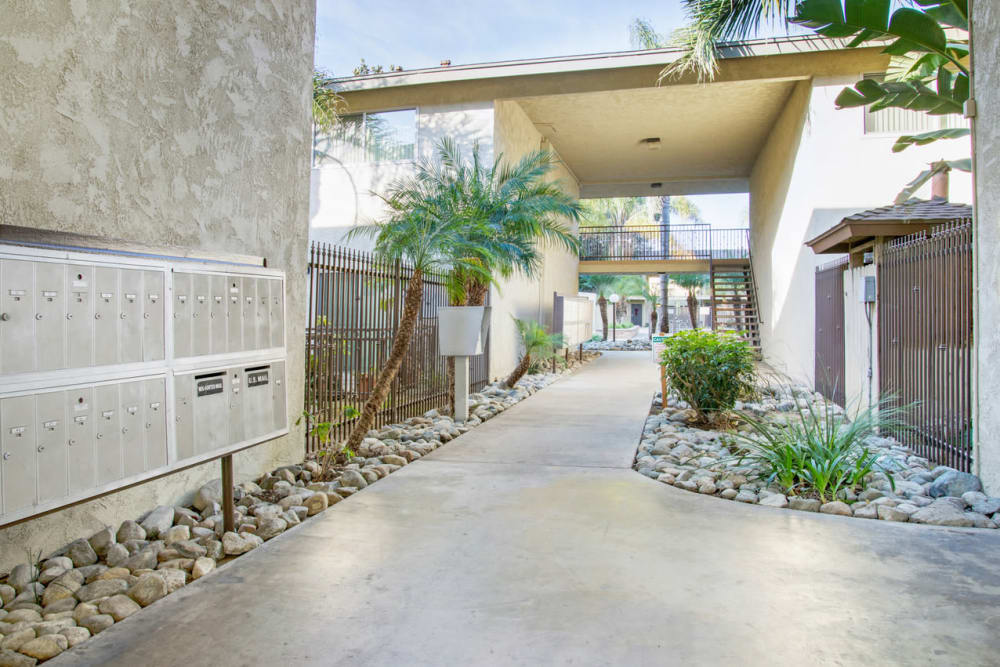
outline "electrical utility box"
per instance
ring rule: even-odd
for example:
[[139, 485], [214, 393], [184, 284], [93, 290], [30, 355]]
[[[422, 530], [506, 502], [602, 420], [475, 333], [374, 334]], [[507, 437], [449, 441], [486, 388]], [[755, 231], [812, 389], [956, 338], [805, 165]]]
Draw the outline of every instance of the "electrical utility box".
[[106, 493], [287, 434], [288, 430], [285, 329], [285, 277], [256, 258], [215, 256], [114, 244], [100, 240], [0, 226], [0, 526]]

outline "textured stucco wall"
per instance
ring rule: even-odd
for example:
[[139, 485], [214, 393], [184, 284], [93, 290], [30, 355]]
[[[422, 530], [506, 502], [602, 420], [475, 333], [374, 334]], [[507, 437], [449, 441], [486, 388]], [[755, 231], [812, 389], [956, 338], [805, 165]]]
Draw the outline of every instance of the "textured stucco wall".
[[[290, 415], [297, 414], [302, 404], [303, 330], [305, 315], [305, 264], [309, 188], [310, 94], [315, 8], [313, 0], [290, 0], [148, 3], [70, 1], [6, 5], [0, 30], [0, 218], [4, 223], [97, 235], [151, 244], [161, 243], [264, 256], [270, 265], [288, 274], [287, 323]], [[0, 572], [25, 558], [26, 549], [48, 552], [74, 539], [140, 514], [158, 504], [178, 502], [218, 473], [218, 462], [197, 467], [0, 531]], [[292, 435], [235, 456], [237, 477], [248, 478], [280, 464], [302, 459], [303, 434], [294, 427]]]
[[[493, 291], [491, 301], [493, 306], [490, 360], [490, 377], [500, 377], [512, 370], [520, 358], [519, 342], [512, 317], [536, 320], [549, 328], [552, 323], [553, 292], [575, 296], [578, 288], [577, 268], [578, 256], [552, 247], [545, 249], [543, 265], [540, 274], [534, 277], [515, 276]], [[550, 148], [521, 107], [514, 101], [497, 100], [495, 104], [494, 150], [506, 161], [515, 162], [531, 151]], [[550, 180], [557, 182], [566, 192], [575, 197], [579, 197], [579, 185], [573, 175], [560, 164], [550, 172]]]
[[[833, 101], [842, 88], [855, 82], [859, 76], [816, 79], [798, 83], [764, 145], [751, 173], [751, 225], [752, 249], [763, 319], [762, 338], [765, 360], [787, 375], [812, 383], [814, 371], [814, 267], [835, 258], [829, 255], [817, 256], [803, 244], [853, 212], [890, 204], [900, 189], [933, 160], [966, 157], [970, 146], [962, 140], [939, 143], [894, 154], [889, 150], [896, 136], [864, 135], [862, 109], [837, 110]], [[958, 202], [971, 201], [971, 179], [964, 173], [951, 174], [951, 200]], [[916, 195], [927, 199], [930, 195], [928, 185]]]
[[[312, 168], [310, 206], [310, 239], [365, 248], [371, 247], [368, 239], [352, 239], [346, 242], [343, 237], [351, 227], [376, 221], [385, 212], [384, 203], [374, 193], [384, 193], [393, 182], [414, 173], [412, 160], [397, 162], [326, 164], [320, 168]], [[473, 148], [478, 142], [482, 159], [488, 162], [493, 159], [493, 103], [490, 101], [466, 104], [420, 106], [417, 110], [417, 155], [426, 159], [435, 157], [437, 144], [446, 137], [454, 140], [466, 158], [471, 158]]]
[[975, 122], [976, 196], [976, 300], [975, 323], [976, 357], [976, 412], [974, 418], [976, 441], [976, 467], [986, 488], [992, 495], [1000, 494], [1000, 408], [996, 399], [1000, 394], [1000, 283], [1000, 6], [992, 0], [974, 0], [973, 4], [974, 90], [979, 114]]

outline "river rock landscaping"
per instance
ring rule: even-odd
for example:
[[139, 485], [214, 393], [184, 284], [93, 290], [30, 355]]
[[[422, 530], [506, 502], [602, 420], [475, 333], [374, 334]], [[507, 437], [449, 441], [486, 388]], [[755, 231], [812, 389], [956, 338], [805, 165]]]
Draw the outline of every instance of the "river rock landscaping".
[[226, 532], [221, 511], [222, 485], [218, 478], [198, 489], [190, 506], [158, 506], [139, 520], [127, 520], [116, 527], [109, 526], [84, 539], [77, 540], [39, 562], [24, 562], [0, 580], [0, 667], [30, 666], [54, 657], [239, 556], [320, 513], [509, 408], [601, 354], [587, 351], [581, 361], [573, 357], [557, 372], [526, 375], [512, 389], [495, 382], [470, 396], [470, 419], [461, 425], [435, 411], [371, 431], [350, 463], [336, 467], [336, 479], [320, 482], [321, 465], [314, 460], [282, 467], [234, 488], [236, 532]]
[[[767, 483], [767, 471], [739, 459], [737, 446], [730, 433], [694, 427], [689, 424], [694, 415], [687, 404], [669, 393], [665, 410], [657, 393], [652, 412], [646, 421], [634, 466], [639, 473], [684, 490], [744, 503], [869, 519], [959, 527], [994, 529], [1000, 524], [1000, 498], [984, 495], [979, 477], [946, 466], [936, 465], [891, 438], [871, 436], [864, 441], [883, 468], [891, 472], [892, 478], [880, 471], [870, 473], [861, 488], [839, 490], [836, 498], [824, 503], [813, 494], [793, 495], [780, 485]], [[828, 404], [821, 395], [801, 386], [792, 386], [779, 389], [763, 388], [758, 402], [736, 404], [736, 408], [757, 419], [781, 425], [812, 410], [844, 413], [839, 407]]]
[[584, 344], [584, 350], [601, 351], [651, 351], [651, 342], [649, 338], [631, 338], [633, 339], [623, 340], [591, 341]]

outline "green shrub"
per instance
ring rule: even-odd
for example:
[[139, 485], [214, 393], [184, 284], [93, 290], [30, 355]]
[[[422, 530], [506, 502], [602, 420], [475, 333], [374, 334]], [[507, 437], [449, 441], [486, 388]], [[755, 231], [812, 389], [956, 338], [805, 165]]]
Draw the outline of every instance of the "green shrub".
[[735, 406], [736, 400], [754, 397], [756, 376], [752, 349], [747, 342], [733, 335], [705, 330], [689, 330], [675, 333], [667, 339], [661, 357], [669, 386], [695, 411], [697, 421], [704, 423], [717, 423], [725, 418], [725, 414]]
[[822, 502], [832, 501], [842, 489], [854, 489], [864, 484], [866, 477], [873, 472], [883, 472], [895, 488], [892, 469], [882, 464], [878, 456], [865, 442], [868, 437], [876, 434], [878, 428], [906, 429], [903, 419], [907, 408], [892, 408], [887, 399], [880, 404], [860, 411], [852, 422], [836, 412], [830, 403], [818, 410], [811, 402], [799, 419], [793, 417], [785, 424], [756, 419], [748, 416], [742, 418], [750, 428], [749, 434], [738, 433], [731, 436], [740, 463], [748, 462], [766, 471], [765, 483], [778, 483], [786, 492], [799, 495], [814, 492]]

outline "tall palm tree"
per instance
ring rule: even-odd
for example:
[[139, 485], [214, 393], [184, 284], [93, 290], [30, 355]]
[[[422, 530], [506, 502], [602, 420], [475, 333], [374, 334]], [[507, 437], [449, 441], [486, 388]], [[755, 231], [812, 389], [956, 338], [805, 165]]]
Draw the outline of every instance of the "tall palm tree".
[[[395, 181], [382, 198], [388, 210], [384, 223], [355, 227], [348, 235], [349, 240], [359, 236], [374, 239], [374, 254], [383, 260], [406, 262], [412, 270], [405, 291], [401, 321], [393, 339], [390, 354], [378, 377], [345, 445], [348, 449], [356, 450], [374, 422], [378, 410], [387, 398], [392, 383], [399, 371], [411, 342], [420, 315], [424, 286], [424, 276], [429, 273], [447, 273], [456, 269], [488, 279], [482, 267], [468, 259], [478, 252], [471, 245], [469, 237], [480, 230], [469, 230], [477, 221], [456, 214], [451, 202], [456, 195], [453, 188], [441, 185], [448, 182], [441, 165], [427, 161], [417, 163], [415, 175]], [[324, 476], [328, 473], [333, 457], [328, 456], [324, 462]]]
[[[474, 146], [470, 160], [466, 161], [456, 143], [446, 138], [438, 144], [438, 157], [443, 168], [433, 174], [432, 183], [440, 191], [450, 193], [444, 202], [451, 215], [468, 220], [467, 247], [469, 253], [464, 264], [451, 272], [447, 282], [450, 304], [458, 306], [484, 306], [491, 285], [517, 274], [530, 278], [537, 277], [542, 261], [544, 246], [548, 244], [572, 253], [578, 252], [578, 240], [566, 221], [577, 221], [580, 216], [580, 204], [556, 183], [545, 180], [557, 163], [550, 151], [533, 151], [512, 164], [499, 155], [490, 165], [481, 160], [478, 143]], [[447, 364], [448, 405], [454, 409], [454, 359], [449, 357]]]
[[592, 291], [598, 294], [597, 303], [602, 322], [602, 340], [606, 341], [608, 336], [607, 298], [606, 297], [615, 283], [617, 276], [610, 274], [591, 274], [579, 277], [579, 286], [581, 290]]
[[673, 282], [677, 285], [688, 290], [687, 302], [692, 328], [698, 329], [698, 303], [697, 291], [708, 284], [708, 279], [706, 275], [702, 274], [681, 274], [674, 276]]

